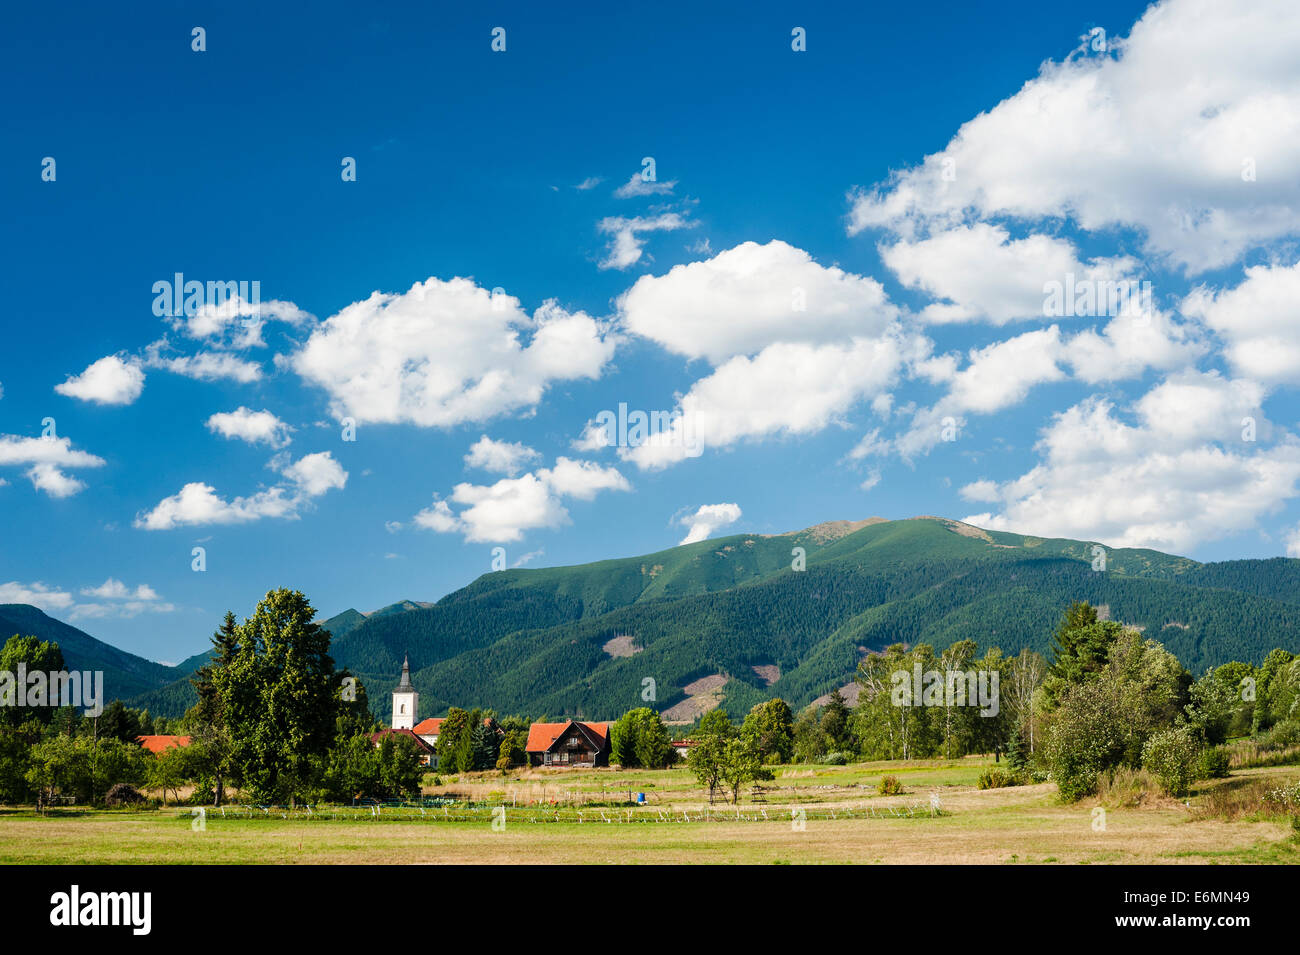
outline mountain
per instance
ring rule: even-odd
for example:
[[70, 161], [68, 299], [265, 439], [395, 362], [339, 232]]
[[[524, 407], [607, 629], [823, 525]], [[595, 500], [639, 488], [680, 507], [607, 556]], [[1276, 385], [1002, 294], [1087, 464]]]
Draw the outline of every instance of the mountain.
[[34, 606], [23, 604], [0, 604], [0, 643], [14, 635], [35, 636], [44, 641], [53, 641], [59, 644], [68, 670], [103, 671], [106, 702], [116, 698], [126, 699], [165, 686], [177, 678], [177, 668], [156, 663], [118, 649], [46, 614]]
[[[1193, 672], [1234, 659], [1257, 662], [1275, 646], [1300, 651], [1300, 560], [1285, 558], [1204, 563], [1147, 549], [1105, 549], [1105, 570], [1093, 569], [1097, 543], [990, 531], [937, 516], [903, 520], [836, 521], [781, 535], [737, 535], [675, 547], [657, 553], [566, 567], [508, 570], [487, 574], [433, 604], [404, 600], [366, 615], [352, 608], [321, 622], [333, 635], [331, 655], [364, 681], [377, 713], [384, 717], [405, 656], [409, 653], [424, 715], [438, 715], [450, 705], [491, 707], [501, 713], [608, 718], [650, 702], [672, 719], [688, 720], [714, 704], [740, 716], [756, 702], [779, 695], [798, 708], [851, 681], [860, 657], [894, 642], [929, 643], [939, 650], [964, 637], [1013, 655], [1025, 646], [1047, 654], [1056, 624], [1071, 601], [1084, 600], [1159, 640]], [[160, 715], [179, 716], [195, 701], [189, 676], [208, 656], [200, 653], [172, 669], [123, 653], [29, 607], [18, 607], [29, 617], [2, 626], [60, 641], [70, 662], [85, 668], [84, 658], [103, 661], [111, 693]]]
[[[851, 680], [860, 656], [894, 642], [928, 642], [940, 649], [963, 637], [1014, 654], [1026, 646], [1047, 654], [1055, 625], [1070, 602], [1083, 599], [1160, 640], [1194, 672], [1232, 659], [1257, 660], [1276, 645], [1295, 650], [1300, 619], [1300, 561], [1288, 559], [1205, 564], [1143, 548], [1105, 550], [1105, 571], [1093, 570], [1096, 543], [990, 531], [942, 518], [834, 522], [783, 535], [736, 535], [673, 548], [653, 554], [569, 567], [509, 570], [488, 574], [428, 607], [369, 617], [332, 644], [335, 660], [361, 677], [381, 713], [408, 652], [424, 714], [439, 713], [449, 705], [492, 707], [501, 712], [610, 718], [642, 702], [652, 679], [656, 706], [681, 719], [719, 702], [735, 714], [774, 694], [799, 707]], [[803, 548], [807, 569], [792, 570], [795, 548]]]

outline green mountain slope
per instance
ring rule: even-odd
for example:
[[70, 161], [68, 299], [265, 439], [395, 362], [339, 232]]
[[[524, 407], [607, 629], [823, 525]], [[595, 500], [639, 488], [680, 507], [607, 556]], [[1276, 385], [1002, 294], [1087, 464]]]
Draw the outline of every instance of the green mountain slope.
[[[429, 608], [370, 618], [335, 643], [334, 656], [364, 679], [382, 710], [406, 652], [411, 656], [423, 713], [433, 714], [450, 705], [495, 707], [498, 711], [610, 717], [641, 704], [646, 679], [654, 680], [657, 705], [664, 710], [687, 698], [686, 687], [701, 676], [724, 675], [723, 704], [736, 711], [776, 694], [799, 706], [850, 680], [862, 654], [894, 642], [929, 642], [940, 648], [965, 637], [1014, 653], [1026, 646], [1047, 653], [1052, 630], [1070, 601], [1086, 599], [1165, 643], [1194, 672], [1231, 659], [1259, 659], [1275, 645], [1295, 650], [1300, 629], [1300, 560], [1244, 561], [1208, 565], [1142, 548], [1107, 550], [1105, 572], [1094, 571], [1095, 543], [982, 530], [940, 518], [829, 524], [781, 536], [741, 535], [692, 544], [648, 555], [570, 567], [504, 571], [484, 576]], [[807, 570], [792, 571], [792, 549], [804, 548]]]
[[59, 644], [68, 670], [104, 671], [105, 702], [117, 698], [127, 698], [162, 687], [176, 679], [178, 669], [153, 662], [118, 649], [46, 614], [37, 608], [26, 604], [0, 604], [0, 642], [16, 634], [35, 636], [45, 641], [53, 641]]

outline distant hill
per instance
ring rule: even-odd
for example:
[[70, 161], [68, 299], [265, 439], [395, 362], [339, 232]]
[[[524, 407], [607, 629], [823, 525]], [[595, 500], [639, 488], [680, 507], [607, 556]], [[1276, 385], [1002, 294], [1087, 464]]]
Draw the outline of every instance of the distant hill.
[[[756, 702], [779, 695], [798, 708], [851, 681], [861, 656], [895, 642], [927, 642], [939, 649], [965, 637], [1014, 655], [1024, 646], [1049, 654], [1051, 635], [1068, 604], [1083, 599], [1162, 642], [1193, 672], [1234, 659], [1258, 662], [1273, 647], [1300, 650], [1300, 560], [1284, 558], [1205, 564], [1147, 549], [1107, 549], [1105, 571], [1093, 570], [1095, 543], [990, 531], [936, 516], [901, 520], [835, 521], [780, 535], [734, 535], [636, 556], [567, 567], [507, 570], [488, 574], [433, 604], [404, 600], [367, 615], [351, 609], [321, 622], [333, 635], [331, 656], [362, 679], [377, 711], [384, 716], [405, 655], [409, 653], [424, 715], [437, 715], [450, 705], [491, 707], [502, 713], [610, 718], [646, 702], [682, 719], [717, 704], [740, 716]], [[48, 638], [58, 638], [70, 660], [95, 657], [117, 668], [110, 683], [133, 704], [163, 715], [180, 716], [195, 700], [188, 676], [207, 658], [202, 653], [171, 669], [123, 653], [28, 607]], [[32, 627], [6, 624], [10, 632], [32, 632]], [[791, 569], [801, 552], [804, 570]]]
[[[942, 518], [927, 517], [896, 521], [834, 522], [782, 535], [740, 535], [700, 542], [647, 555], [569, 567], [507, 570], [486, 575], [429, 607], [369, 617], [333, 644], [334, 659], [360, 675], [381, 710], [409, 651], [424, 713], [437, 713], [451, 705], [492, 707], [502, 712], [609, 718], [641, 703], [644, 679], [655, 680], [656, 706], [692, 710], [694, 686], [735, 713], [776, 694], [800, 706], [851, 680], [861, 655], [894, 642], [929, 642], [939, 648], [966, 637], [1013, 654], [1025, 646], [1048, 653], [1052, 632], [1068, 603], [1084, 598], [1160, 640], [1194, 672], [1233, 659], [1258, 660], [1276, 645], [1296, 650], [1300, 623], [1300, 561], [1287, 559], [1206, 564], [1145, 549], [1107, 550], [1105, 572], [1093, 571], [1094, 543], [989, 531]], [[807, 569], [792, 571], [793, 548], [803, 548]]]
[[69, 670], [100, 670], [104, 672], [106, 702], [116, 698], [126, 699], [164, 686], [176, 679], [179, 669], [160, 664], [120, 650], [44, 613], [36, 607], [24, 604], [0, 604], [0, 643], [14, 635], [35, 636], [44, 641], [58, 642]]

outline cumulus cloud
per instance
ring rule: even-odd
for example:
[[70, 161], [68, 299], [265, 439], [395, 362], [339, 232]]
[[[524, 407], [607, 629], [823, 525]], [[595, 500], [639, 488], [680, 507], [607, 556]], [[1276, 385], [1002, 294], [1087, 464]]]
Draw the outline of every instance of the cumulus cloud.
[[[969, 523], [989, 528], [1095, 540], [1118, 547], [1149, 547], [1182, 553], [1205, 541], [1254, 528], [1296, 494], [1300, 475], [1300, 443], [1290, 434], [1270, 446], [1246, 439], [1245, 419], [1260, 418], [1261, 387], [1253, 382], [1222, 378], [1218, 373], [1189, 371], [1167, 378], [1134, 404], [1132, 425], [1122, 418], [1111, 401], [1096, 395], [1054, 416], [1037, 445], [1042, 461], [1021, 477], [1004, 483], [981, 479], [961, 490], [966, 499], [995, 504], [999, 509], [963, 518]], [[1260, 436], [1271, 430], [1260, 420]]]
[[171, 320], [172, 327], [192, 339], [201, 340], [213, 347], [227, 349], [241, 349], [266, 346], [262, 336], [263, 327], [269, 322], [280, 322], [295, 328], [309, 326], [315, 318], [292, 302], [276, 300], [253, 302], [245, 300], [238, 294], [234, 294], [219, 303], [203, 303], [189, 315], [177, 316]]
[[1299, 262], [1292, 266], [1255, 266], [1245, 270], [1245, 279], [1233, 288], [1216, 291], [1204, 286], [1198, 287], [1183, 300], [1180, 311], [1200, 320], [1224, 341], [1223, 354], [1235, 372], [1268, 384], [1300, 384], [1300, 266]]
[[702, 506], [693, 514], [682, 517], [677, 523], [689, 528], [687, 535], [679, 542], [679, 546], [705, 540], [720, 528], [733, 524], [743, 515], [741, 509], [736, 503], [722, 503]]
[[145, 377], [138, 364], [119, 355], [108, 355], [94, 362], [78, 375], [70, 376], [64, 383], [56, 385], [54, 390], [59, 394], [102, 405], [129, 405], [139, 397], [143, 389]]
[[480, 469], [513, 477], [521, 471], [524, 466], [540, 459], [541, 455], [535, 450], [521, 443], [514, 443], [490, 439], [487, 435], [482, 435], [480, 439], [472, 445], [464, 460], [467, 467]]
[[265, 443], [273, 448], [282, 448], [291, 442], [290, 433], [294, 430], [272, 413], [266, 410], [257, 411], [241, 406], [232, 412], [213, 413], [205, 422], [208, 429], [228, 439], [239, 439], [251, 444]]
[[149, 530], [165, 530], [177, 527], [250, 523], [265, 518], [296, 519], [311, 500], [333, 489], [343, 489], [349, 475], [332, 457], [331, 451], [306, 455], [293, 463], [287, 460], [272, 462], [284, 479], [281, 483], [249, 495], [227, 501], [210, 485], [203, 482], [189, 482], [176, 494], [162, 500], [153, 509], [136, 517], [134, 526]]
[[598, 378], [614, 352], [614, 341], [605, 328], [583, 312], [567, 312], [554, 302], [546, 302], [531, 317], [521, 309], [519, 300], [502, 292], [492, 293], [461, 277], [447, 281], [431, 278], [400, 295], [375, 293], [322, 322], [288, 362], [303, 379], [325, 390], [336, 418], [352, 417], [359, 423], [409, 423], [429, 427], [447, 427], [484, 420], [537, 405], [548, 387], [557, 382]]
[[1047, 62], [1019, 92], [965, 123], [942, 151], [869, 190], [855, 193], [849, 219], [849, 233], [883, 227], [905, 237], [953, 228], [975, 219], [1067, 219], [1090, 233], [1121, 226], [1139, 231], [1148, 252], [1194, 273], [1231, 263], [1249, 249], [1297, 232], [1295, 210], [1300, 207], [1300, 179], [1289, 173], [1300, 164], [1300, 63], [1291, 38], [1300, 30], [1300, 8], [1288, 0], [1262, 0], [1248, 4], [1225, 4], [1212, 0], [1168, 0], [1150, 7], [1125, 38], [1110, 38], [1108, 52], [1097, 56], [1082, 48], [1061, 62]]
[[676, 266], [662, 276], [641, 276], [618, 302], [625, 329], [688, 358], [705, 358], [715, 365], [737, 355], [752, 355], [773, 342], [840, 343], [853, 336], [880, 335], [899, 315], [876, 280], [818, 264], [808, 253], [776, 239], [763, 245], [749, 241], [704, 260]]
[[72, 448], [71, 440], [66, 437], [49, 437], [33, 438], [0, 433], [0, 466], [29, 466], [26, 475], [35, 487], [52, 497], [61, 498], [75, 494], [85, 487], [84, 483], [68, 475], [64, 468], [90, 468], [103, 467], [105, 460], [91, 453]]
[[878, 338], [858, 338], [843, 344], [778, 343], [766, 347], [755, 358], [735, 357], [693, 385], [678, 401], [670, 426], [635, 447], [619, 448], [619, 456], [646, 470], [660, 469], [702, 454], [705, 448], [723, 449], [742, 441], [777, 436], [807, 436], [840, 421], [854, 405], [892, 385], [915, 343], [895, 331]]
[[1072, 242], [1036, 233], [1013, 241], [1004, 227], [979, 223], [952, 229], [912, 242], [901, 239], [879, 248], [883, 261], [907, 288], [921, 289], [933, 298], [945, 300], [926, 306], [919, 315], [933, 324], [982, 320], [999, 326], [1012, 321], [1044, 317], [1046, 282], [1064, 283], [1068, 274], [1080, 282], [1112, 282], [1127, 279], [1138, 263], [1127, 257], [1080, 262]]
[[64, 610], [73, 605], [75, 598], [71, 593], [48, 586], [40, 582], [25, 584], [14, 581], [0, 584], [0, 604], [26, 604], [34, 606], [48, 613], [53, 613]]
[[491, 485], [457, 484], [449, 501], [463, 507], [459, 512], [454, 512], [447, 500], [439, 500], [414, 516], [415, 525], [440, 533], [460, 533], [467, 542], [518, 542], [529, 530], [559, 527], [571, 521], [562, 499], [592, 500], [600, 491], [630, 491], [631, 486], [615, 468], [559, 457], [554, 467], [502, 479]]
[[597, 265], [601, 269], [627, 269], [641, 260], [644, 252], [645, 240], [643, 236], [649, 233], [693, 228], [696, 224], [680, 213], [666, 212], [658, 215], [629, 217], [614, 216], [601, 219], [597, 226], [599, 231], [610, 236], [606, 257]]

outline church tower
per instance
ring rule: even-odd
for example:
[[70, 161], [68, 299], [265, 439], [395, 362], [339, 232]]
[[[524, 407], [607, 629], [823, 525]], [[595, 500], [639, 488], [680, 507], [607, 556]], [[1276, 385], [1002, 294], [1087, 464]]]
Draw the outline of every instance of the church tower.
[[405, 656], [399, 684], [392, 694], [392, 729], [412, 729], [418, 720], [418, 695], [410, 680], [409, 661]]

